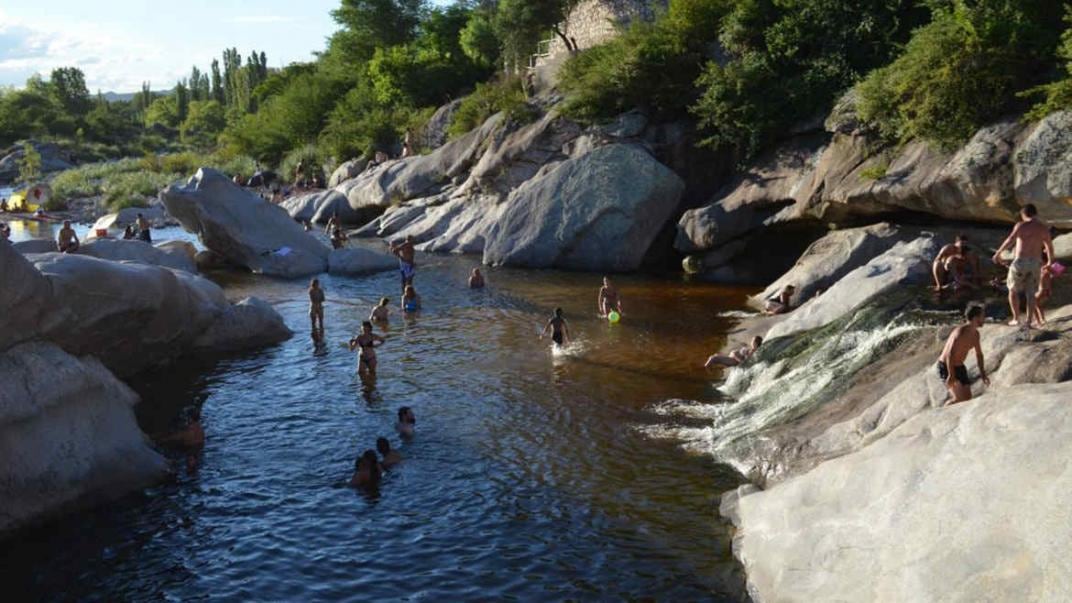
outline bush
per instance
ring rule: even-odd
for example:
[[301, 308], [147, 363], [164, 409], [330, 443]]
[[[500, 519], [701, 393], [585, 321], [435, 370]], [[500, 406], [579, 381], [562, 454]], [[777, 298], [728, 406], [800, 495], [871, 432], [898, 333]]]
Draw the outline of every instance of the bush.
[[477, 85], [475, 91], [463, 99], [455, 113], [447, 132], [452, 138], [460, 136], [478, 127], [494, 114], [504, 112], [508, 119], [523, 123], [531, 122], [537, 113], [528, 103], [519, 78], [507, 78], [500, 81]]
[[1040, 75], [1052, 70], [1057, 34], [1053, 7], [1043, 7], [1044, 3], [1015, 5], [999, 0], [982, 0], [971, 5], [958, 0], [950, 8], [938, 10], [933, 21], [915, 33], [900, 57], [891, 64], [872, 72], [860, 86], [859, 114], [885, 137], [892, 140], [928, 139], [948, 148], [963, 142], [982, 126], [1006, 113], [1019, 110], [1016, 93], [1038, 82]]
[[[1070, 27], [1062, 33], [1059, 45], [1056, 52], [1057, 57], [1064, 62], [1063, 78], [1045, 85], [1034, 88], [1025, 92], [1020, 96], [1027, 97], [1043, 96], [1043, 100], [1034, 106], [1026, 116], [1029, 120], [1037, 120], [1055, 112], [1072, 108], [1072, 27]], [[1065, 23], [1072, 26], [1072, 5], [1067, 5], [1066, 10]]]
[[296, 181], [296, 174], [298, 163], [302, 161], [304, 168], [304, 177], [310, 178], [316, 175], [323, 176], [325, 160], [317, 146], [312, 144], [308, 144], [297, 148], [288, 153], [282, 161], [278, 171], [280, 178], [287, 182]]
[[127, 207], [143, 207], [147, 205], [146, 198], [154, 196], [163, 188], [183, 178], [182, 174], [176, 173], [159, 173], [144, 171], [137, 171], [117, 174], [106, 179], [101, 184], [101, 190], [104, 196], [104, 201], [111, 211], [115, 211]]

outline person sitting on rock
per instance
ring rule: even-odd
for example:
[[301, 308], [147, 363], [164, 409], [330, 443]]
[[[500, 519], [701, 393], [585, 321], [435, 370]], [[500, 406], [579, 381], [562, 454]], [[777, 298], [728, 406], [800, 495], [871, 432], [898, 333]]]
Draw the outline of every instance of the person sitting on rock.
[[785, 286], [779, 294], [767, 300], [765, 306], [765, 314], [771, 315], [775, 315], [787, 313], [793, 309], [791, 303], [792, 297], [796, 290], [795, 286], [790, 284]]
[[0, 241], [10, 242], [11, 229], [9, 225], [5, 222], [0, 222]]
[[618, 292], [611, 282], [610, 278], [604, 275], [602, 286], [598, 294], [597, 301], [597, 306], [600, 317], [606, 317], [613, 311], [618, 313], [619, 315], [623, 315], [621, 300]]
[[991, 383], [986, 373], [979, 330], [985, 322], [985, 309], [980, 305], [972, 304], [967, 307], [965, 314], [967, 322], [955, 328], [949, 336], [936, 365], [938, 375], [945, 385], [950, 395], [944, 404], [955, 404], [972, 399], [971, 387], [972, 383], [964, 363], [970, 350], [975, 349], [977, 363], [982, 381], [987, 387]]
[[408, 285], [405, 289], [401, 302], [402, 311], [407, 314], [412, 314], [418, 312], [421, 308], [421, 300], [415, 289], [412, 285]]
[[351, 479], [351, 486], [360, 488], [375, 489], [379, 485], [382, 478], [381, 468], [376, 453], [371, 450], [366, 450], [355, 462], [355, 472]]
[[310, 307], [309, 314], [312, 326], [312, 330], [316, 331], [318, 330], [323, 334], [324, 326], [324, 312], [325, 294], [323, 289], [321, 289], [318, 279], [314, 278], [311, 282], [308, 291], [310, 302]]
[[63, 226], [58, 235], [58, 248], [61, 253], [73, 253], [78, 250], [80, 242], [73, 228], [70, 221], [64, 221]]
[[376, 447], [381, 456], [380, 464], [384, 469], [389, 470], [402, 461], [401, 455], [396, 451], [392, 450], [388, 439], [384, 437], [377, 438]]
[[382, 297], [378, 305], [377, 305], [372, 308], [369, 318], [370, 322], [381, 324], [386, 324], [389, 320], [389, 305], [390, 301], [388, 297]]
[[480, 269], [477, 267], [472, 269], [472, 271], [468, 281], [468, 287], [471, 289], [480, 289], [485, 287], [485, 281]]
[[333, 249], [341, 249], [346, 246], [347, 236], [343, 232], [341, 228], [336, 227], [332, 232], [331, 238], [331, 242]]
[[932, 263], [932, 270], [935, 286], [935, 291], [940, 291], [948, 284], [952, 284], [956, 289], [977, 287], [981, 282], [982, 274], [980, 260], [968, 244], [968, 240], [965, 234], [957, 234], [954, 243], [945, 245], [939, 252]]
[[0, 198], [0, 213], [9, 213], [9, 206], [7, 198]]
[[726, 367], [735, 367], [742, 364], [752, 357], [762, 344], [764, 339], [760, 336], [756, 336], [752, 338], [750, 345], [743, 346], [730, 352], [729, 354], [716, 354], [709, 357], [705, 364], [705, 368], [710, 368], [715, 366]]
[[396, 425], [396, 430], [404, 437], [412, 437], [415, 432], [416, 417], [414, 413], [410, 407], [405, 406], [398, 409], [398, 421]]
[[152, 243], [152, 238], [150, 229], [151, 225], [142, 213], [137, 213], [136, 220], [136, 226], [138, 230], [138, 239], [150, 244]]

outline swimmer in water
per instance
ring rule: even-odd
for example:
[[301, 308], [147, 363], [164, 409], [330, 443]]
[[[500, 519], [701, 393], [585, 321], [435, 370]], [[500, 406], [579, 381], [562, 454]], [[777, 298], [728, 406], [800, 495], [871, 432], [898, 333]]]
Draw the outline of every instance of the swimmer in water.
[[468, 281], [468, 287], [471, 289], [480, 289], [485, 287], [485, 281], [480, 269], [481, 268], [473, 268]]
[[396, 429], [403, 437], [410, 437], [414, 436], [416, 419], [411, 407], [405, 406], [398, 409], [398, 422], [396, 425]]
[[382, 297], [378, 305], [374, 306], [369, 317], [369, 321], [375, 323], [381, 323], [386, 324], [389, 320], [389, 306], [390, 300], [386, 297]]
[[367, 450], [355, 461], [355, 472], [350, 482], [351, 486], [365, 488], [376, 488], [379, 484], [382, 477], [380, 465], [375, 452], [371, 450]]
[[569, 344], [570, 337], [568, 325], [563, 316], [563, 310], [560, 308], [555, 308], [553, 317], [547, 323], [543, 331], [540, 335], [541, 341], [550, 330], [552, 340], [556, 346], [564, 346]]
[[375, 349], [385, 342], [385, 338], [373, 333], [373, 326], [371, 322], [367, 321], [362, 323], [363, 332], [350, 340], [349, 344], [349, 348], [351, 352], [358, 348], [362, 349], [361, 350], [358, 363], [358, 373], [363, 378], [370, 376], [376, 377], [377, 359]]
[[313, 279], [308, 290], [310, 301], [310, 307], [309, 314], [312, 326], [312, 330], [317, 331], [319, 323], [319, 331], [323, 332], [324, 328], [323, 322], [324, 316], [324, 310], [323, 305], [325, 301], [325, 293], [320, 287], [318, 279]]
[[605, 276], [603, 279], [603, 285], [599, 292], [597, 303], [600, 317], [605, 317], [609, 315], [611, 311], [616, 311], [620, 316], [624, 316], [619, 293], [612, 284], [609, 278]]
[[420, 297], [417, 293], [412, 285], [407, 285], [401, 301], [401, 305], [403, 312], [408, 314], [418, 312], [421, 308], [421, 304]]
[[379, 453], [381, 454], [382, 458], [380, 463], [383, 468], [388, 470], [402, 461], [401, 455], [397, 452], [391, 449], [389, 440], [384, 437], [377, 438], [376, 446]]

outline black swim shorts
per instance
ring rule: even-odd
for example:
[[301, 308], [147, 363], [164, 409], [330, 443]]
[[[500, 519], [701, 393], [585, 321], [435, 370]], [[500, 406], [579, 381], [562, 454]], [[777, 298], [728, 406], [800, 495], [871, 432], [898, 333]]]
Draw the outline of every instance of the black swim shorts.
[[[956, 380], [965, 385], [970, 386], [972, 384], [965, 365], [959, 365], [953, 368], [955, 369], [953, 373]], [[949, 376], [948, 368], [944, 362], [939, 361], [937, 364], [938, 375], [943, 382], [947, 380]]]

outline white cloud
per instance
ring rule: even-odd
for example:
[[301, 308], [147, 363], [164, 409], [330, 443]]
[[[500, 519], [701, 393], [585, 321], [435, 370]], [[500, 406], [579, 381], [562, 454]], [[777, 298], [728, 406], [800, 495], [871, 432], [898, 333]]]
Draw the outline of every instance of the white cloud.
[[10, 18], [0, 12], [0, 84], [22, 86], [26, 78], [37, 72], [46, 77], [52, 69], [65, 66], [76, 66], [83, 69], [90, 91], [136, 91], [143, 81], [152, 81], [156, 88], [174, 81], [183, 75], [167, 67], [166, 55], [159, 47], [128, 32], [109, 30], [94, 24], [82, 23], [76, 25], [53, 22], [41, 24], [22, 23]]

